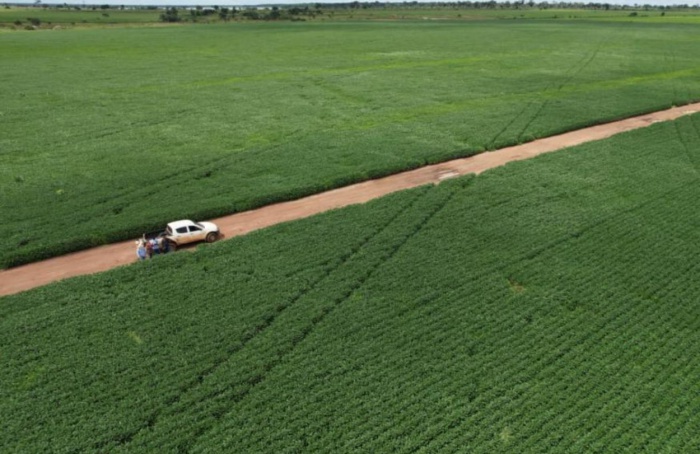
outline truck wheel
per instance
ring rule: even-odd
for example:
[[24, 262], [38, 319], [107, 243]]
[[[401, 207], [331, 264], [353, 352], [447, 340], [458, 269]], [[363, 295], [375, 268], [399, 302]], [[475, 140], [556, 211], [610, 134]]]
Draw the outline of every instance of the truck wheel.
[[169, 250], [170, 252], [174, 252], [176, 251], [178, 246], [176, 242], [170, 241], [169, 244]]
[[211, 243], [217, 240], [219, 234], [212, 232], [206, 235], [206, 242], [209, 243]]

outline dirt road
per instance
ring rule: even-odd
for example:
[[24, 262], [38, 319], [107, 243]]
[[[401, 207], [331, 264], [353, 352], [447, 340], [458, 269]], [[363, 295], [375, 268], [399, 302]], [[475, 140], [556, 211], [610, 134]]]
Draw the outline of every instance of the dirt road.
[[[432, 183], [438, 183], [445, 179], [472, 173], [478, 174], [486, 170], [514, 161], [521, 160], [591, 141], [603, 139], [619, 133], [648, 126], [656, 122], [672, 120], [682, 116], [700, 111], [700, 103], [696, 103], [571, 132], [467, 158], [458, 159], [340, 188], [293, 201], [280, 203], [212, 220], [219, 226], [226, 239], [276, 224], [306, 217], [332, 209], [360, 203], [397, 191]], [[0, 271], [0, 296], [9, 295], [70, 277], [104, 271], [136, 261], [134, 241], [126, 241], [87, 250], [6, 270]]]

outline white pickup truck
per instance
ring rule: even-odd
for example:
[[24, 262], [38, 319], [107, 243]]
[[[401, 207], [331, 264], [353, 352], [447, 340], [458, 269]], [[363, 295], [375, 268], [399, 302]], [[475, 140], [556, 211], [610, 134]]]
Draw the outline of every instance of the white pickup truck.
[[201, 241], [205, 241], [210, 243], [216, 241], [220, 236], [219, 228], [214, 223], [208, 222], [196, 222], [189, 220], [179, 220], [167, 224], [165, 231], [157, 231], [144, 234], [144, 239], [148, 240], [153, 239], [158, 239], [167, 240], [169, 246], [168, 250], [173, 250], [180, 246], [191, 243]]

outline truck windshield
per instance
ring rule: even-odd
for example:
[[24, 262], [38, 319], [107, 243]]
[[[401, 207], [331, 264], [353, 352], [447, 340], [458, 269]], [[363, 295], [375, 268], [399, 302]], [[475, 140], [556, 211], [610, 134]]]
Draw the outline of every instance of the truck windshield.
[[204, 226], [200, 223], [195, 222], [194, 224], [199, 227], [203, 229], [204, 229]]

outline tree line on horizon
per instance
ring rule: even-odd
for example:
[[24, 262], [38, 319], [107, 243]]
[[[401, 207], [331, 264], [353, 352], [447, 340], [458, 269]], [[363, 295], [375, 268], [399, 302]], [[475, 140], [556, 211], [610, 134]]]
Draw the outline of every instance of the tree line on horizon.
[[536, 2], [532, 0], [508, 1], [498, 2], [494, 0], [488, 1], [474, 1], [440, 2], [431, 3], [414, 1], [397, 3], [352, 1], [343, 3], [315, 4], [270, 5], [260, 7], [220, 7], [216, 5], [209, 7], [198, 6], [193, 8], [189, 7], [167, 7], [160, 19], [165, 22], [178, 22], [188, 19], [181, 17], [178, 10], [189, 10], [189, 19], [194, 21], [201, 16], [217, 15], [222, 20], [226, 21], [238, 18], [253, 20], [302, 20], [306, 17], [313, 18], [327, 11], [382, 9], [396, 10], [415, 9], [477, 9], [493, 10], [498, 9], [508, 10], [515, 9], [548, 9], [619, 10], [627, 10], [664, 11], [674, 9], [699, 9], [700, 5], [653, 5], [647, 4], [634, 6], [595, 2], [584, 3], [578, 2]]
[[628, 11], [641, 10], [645, 11], [694, 10], [700, 9], [700, 5], [677, 4], [673, 5], [657, 5], [645, 4], [625, 5], [597, 2], [553, 2], [528, 0], [484, 1], [430, 2], [408, 1], [392, 3], [376, 1], [372, 2], [363, 2], [357, 1], [338, 3], [307, 3], [276, 5], [272, 4], [257, 6], [173, 6], [137, 5], [131, 6], [102, 4], [82, 5], [65, 3], [52, 5], [36, 0], [33, 5], [7, 3], [3, 3], [3, 8], [20, 7], [31, 7], [47, 9], [104, 10], [114, 9], [155, 10], [163, 10], [159, 17], [160, 22], [197, 22], [200, 18], [215, 17], [223, 21], [238, 20], [301, 20], [340, 11], [367, 10], [377, 9], [386, 10], [424, 9], [437, 10], [498, 10], [559, 9]]

